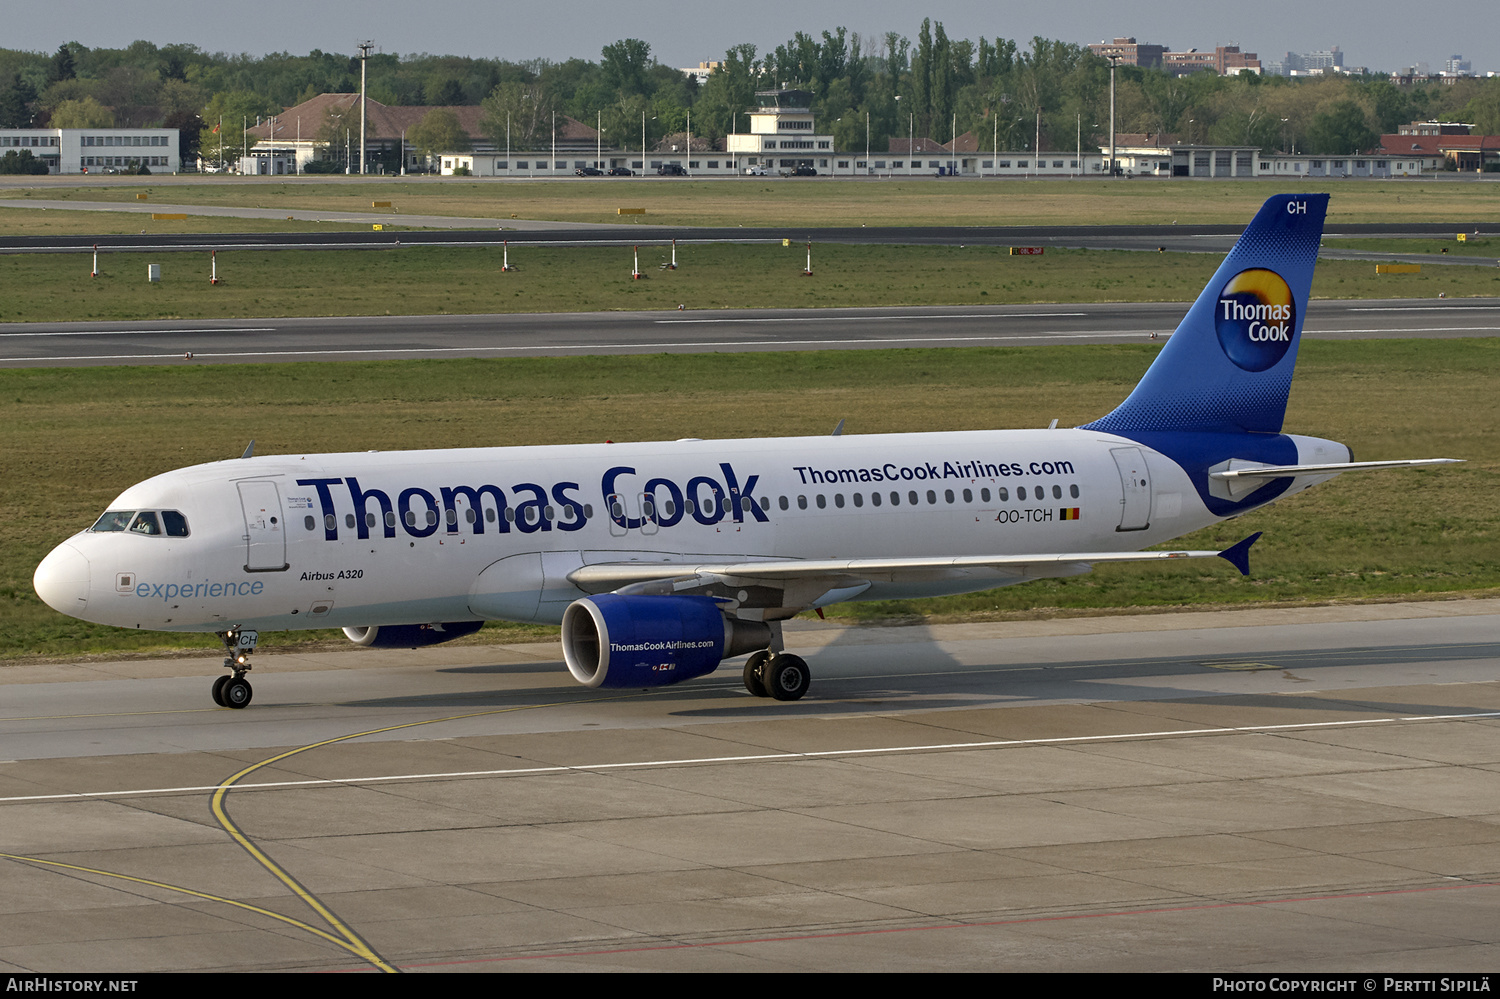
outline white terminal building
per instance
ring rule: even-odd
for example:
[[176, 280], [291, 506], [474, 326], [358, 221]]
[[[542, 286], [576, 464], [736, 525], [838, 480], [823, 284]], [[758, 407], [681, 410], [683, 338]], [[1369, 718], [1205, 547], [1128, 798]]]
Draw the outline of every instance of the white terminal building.
[[811, 106], [813, 94], [798, 90], [782, 90], [756, 93], [757, 108], [748, 112], [750, 133], [726, 135], [726, 151], [744, 166], [760, 166], [779, 169], [822, 166], [825, 172], [829, 170], [829, 160], [833, 155], [833, 135], [816, 134]]
[[24, 129], [0, 129], [0, 155], [27, 150], [47, 165], [51, 174], [107, 173], [138, 165], [145, 166], [155, 173], [174, 173], [180, 170], [179, 129], [157, 128], [101, 128], [67, 129], [28, 128]]

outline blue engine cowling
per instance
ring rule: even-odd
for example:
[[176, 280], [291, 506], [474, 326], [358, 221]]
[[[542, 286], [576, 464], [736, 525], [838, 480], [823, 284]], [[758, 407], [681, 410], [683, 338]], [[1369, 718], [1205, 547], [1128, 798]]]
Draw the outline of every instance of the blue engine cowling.
[[343, 629], [346, 636], [357, 645], [375, 648], [417, 648], [439, 644], [475, 633], [483, 627], [483, 620], [412, 625], [347, 627]]
[[768, 646], [772, 635], [765, 623], [726, 618], [716, 600], [704, 596], [602, 594], [575, 601], [565, 609], [562, 625], [562, 643], [568, 670], [580, 682], [590, 687], [641, 688], [669, 685], [713, 672], [723, 659]]

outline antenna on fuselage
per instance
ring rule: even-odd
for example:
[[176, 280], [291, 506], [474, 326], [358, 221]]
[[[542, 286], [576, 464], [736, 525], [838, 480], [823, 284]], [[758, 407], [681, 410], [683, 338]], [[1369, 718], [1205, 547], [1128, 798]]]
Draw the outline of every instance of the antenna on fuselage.
[[845, 424], [845, 419], [841, 418], [830, 436], [842, 436], [843, 429]]
[[241, 459], [247, 459], [253, 456], [255, 440], [251, 439], [241, 456]]

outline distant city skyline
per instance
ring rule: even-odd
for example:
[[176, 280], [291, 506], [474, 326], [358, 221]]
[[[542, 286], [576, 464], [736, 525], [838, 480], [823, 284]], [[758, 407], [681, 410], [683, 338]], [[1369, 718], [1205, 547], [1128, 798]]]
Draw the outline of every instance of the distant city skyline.
[[1460, 54], [1476, 73], [1500, 72], [1500, 24], [1490, 0], [1454, 0], [1419, 11], [1395, 0], [1336, 1], [1319, 5], [1270, 0], [1254, 5], [1208, 5], [1172, 0], [1129, 11], [1105, 0], [1079, 0], [1046, 8], [971, 0], [931, 0], [925, 5], [872, 0], [856, 7], [824, 0], [764, 0], [709, 10], [656, 0], [571, 0], [565, 5], [476, 5], [449, 0], [333, 0], [315, 5], [287, 0], [262, 0], [254, 5], [205, 5], [195, 0], [152, 0], [133, 6], [110, 0], [53, 0], [44, 4], [14, 4], [7, 16], [0, 47], [51, 52], [72, 40], [93, 48], [118, 48], [140, 38], [159, 44], [185, 42], [209, 51], [258, 56], [281, 50], [300, 55], [315, 49], [350, 54], [360, 38], [374, 39], [379, 51], [404, 55], [418, 53], [525, 60], [599, 59], [601, 46], [628, 36], [647, 40], [659, 62], [679, 68], [721, 58], [728, 47], [748, 41], [763, 53], [802, 31], [815, 37], [841, 26], [874, 40], [891, 30], [914, 41], [924, 16], [943, 23], [950, 38], [1010, 37], [1025, 51], [1034, 35], [1082, 45], [1125, 35], [1180, 50], [1235, 44], [1271, 63], [1286, 54], [1341, 47], [1347, 65], [1393, 72], [1421, 62], [1439, 71], [1452, 56]]

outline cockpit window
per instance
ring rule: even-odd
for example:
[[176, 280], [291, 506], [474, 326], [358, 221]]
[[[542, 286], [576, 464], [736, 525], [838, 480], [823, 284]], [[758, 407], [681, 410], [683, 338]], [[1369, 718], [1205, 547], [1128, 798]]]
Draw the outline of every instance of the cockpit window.
[[95, 532], [126, 532], [149, 536], [188, 537], [190, 533], [186, 518], [179, 511], [167, 510], [163, 511], [109, 511], [102, 515], [91, 529]]
[[129, 528], [131, 532], [151, 536], [159, 536], [162, 532], [157, 514], [150, 511], [139, 512]]
[[135, 515], [134, 511], [110, 511], [102, 515], [91, 530], [95, 532], [120, 532], [125, 530]]

